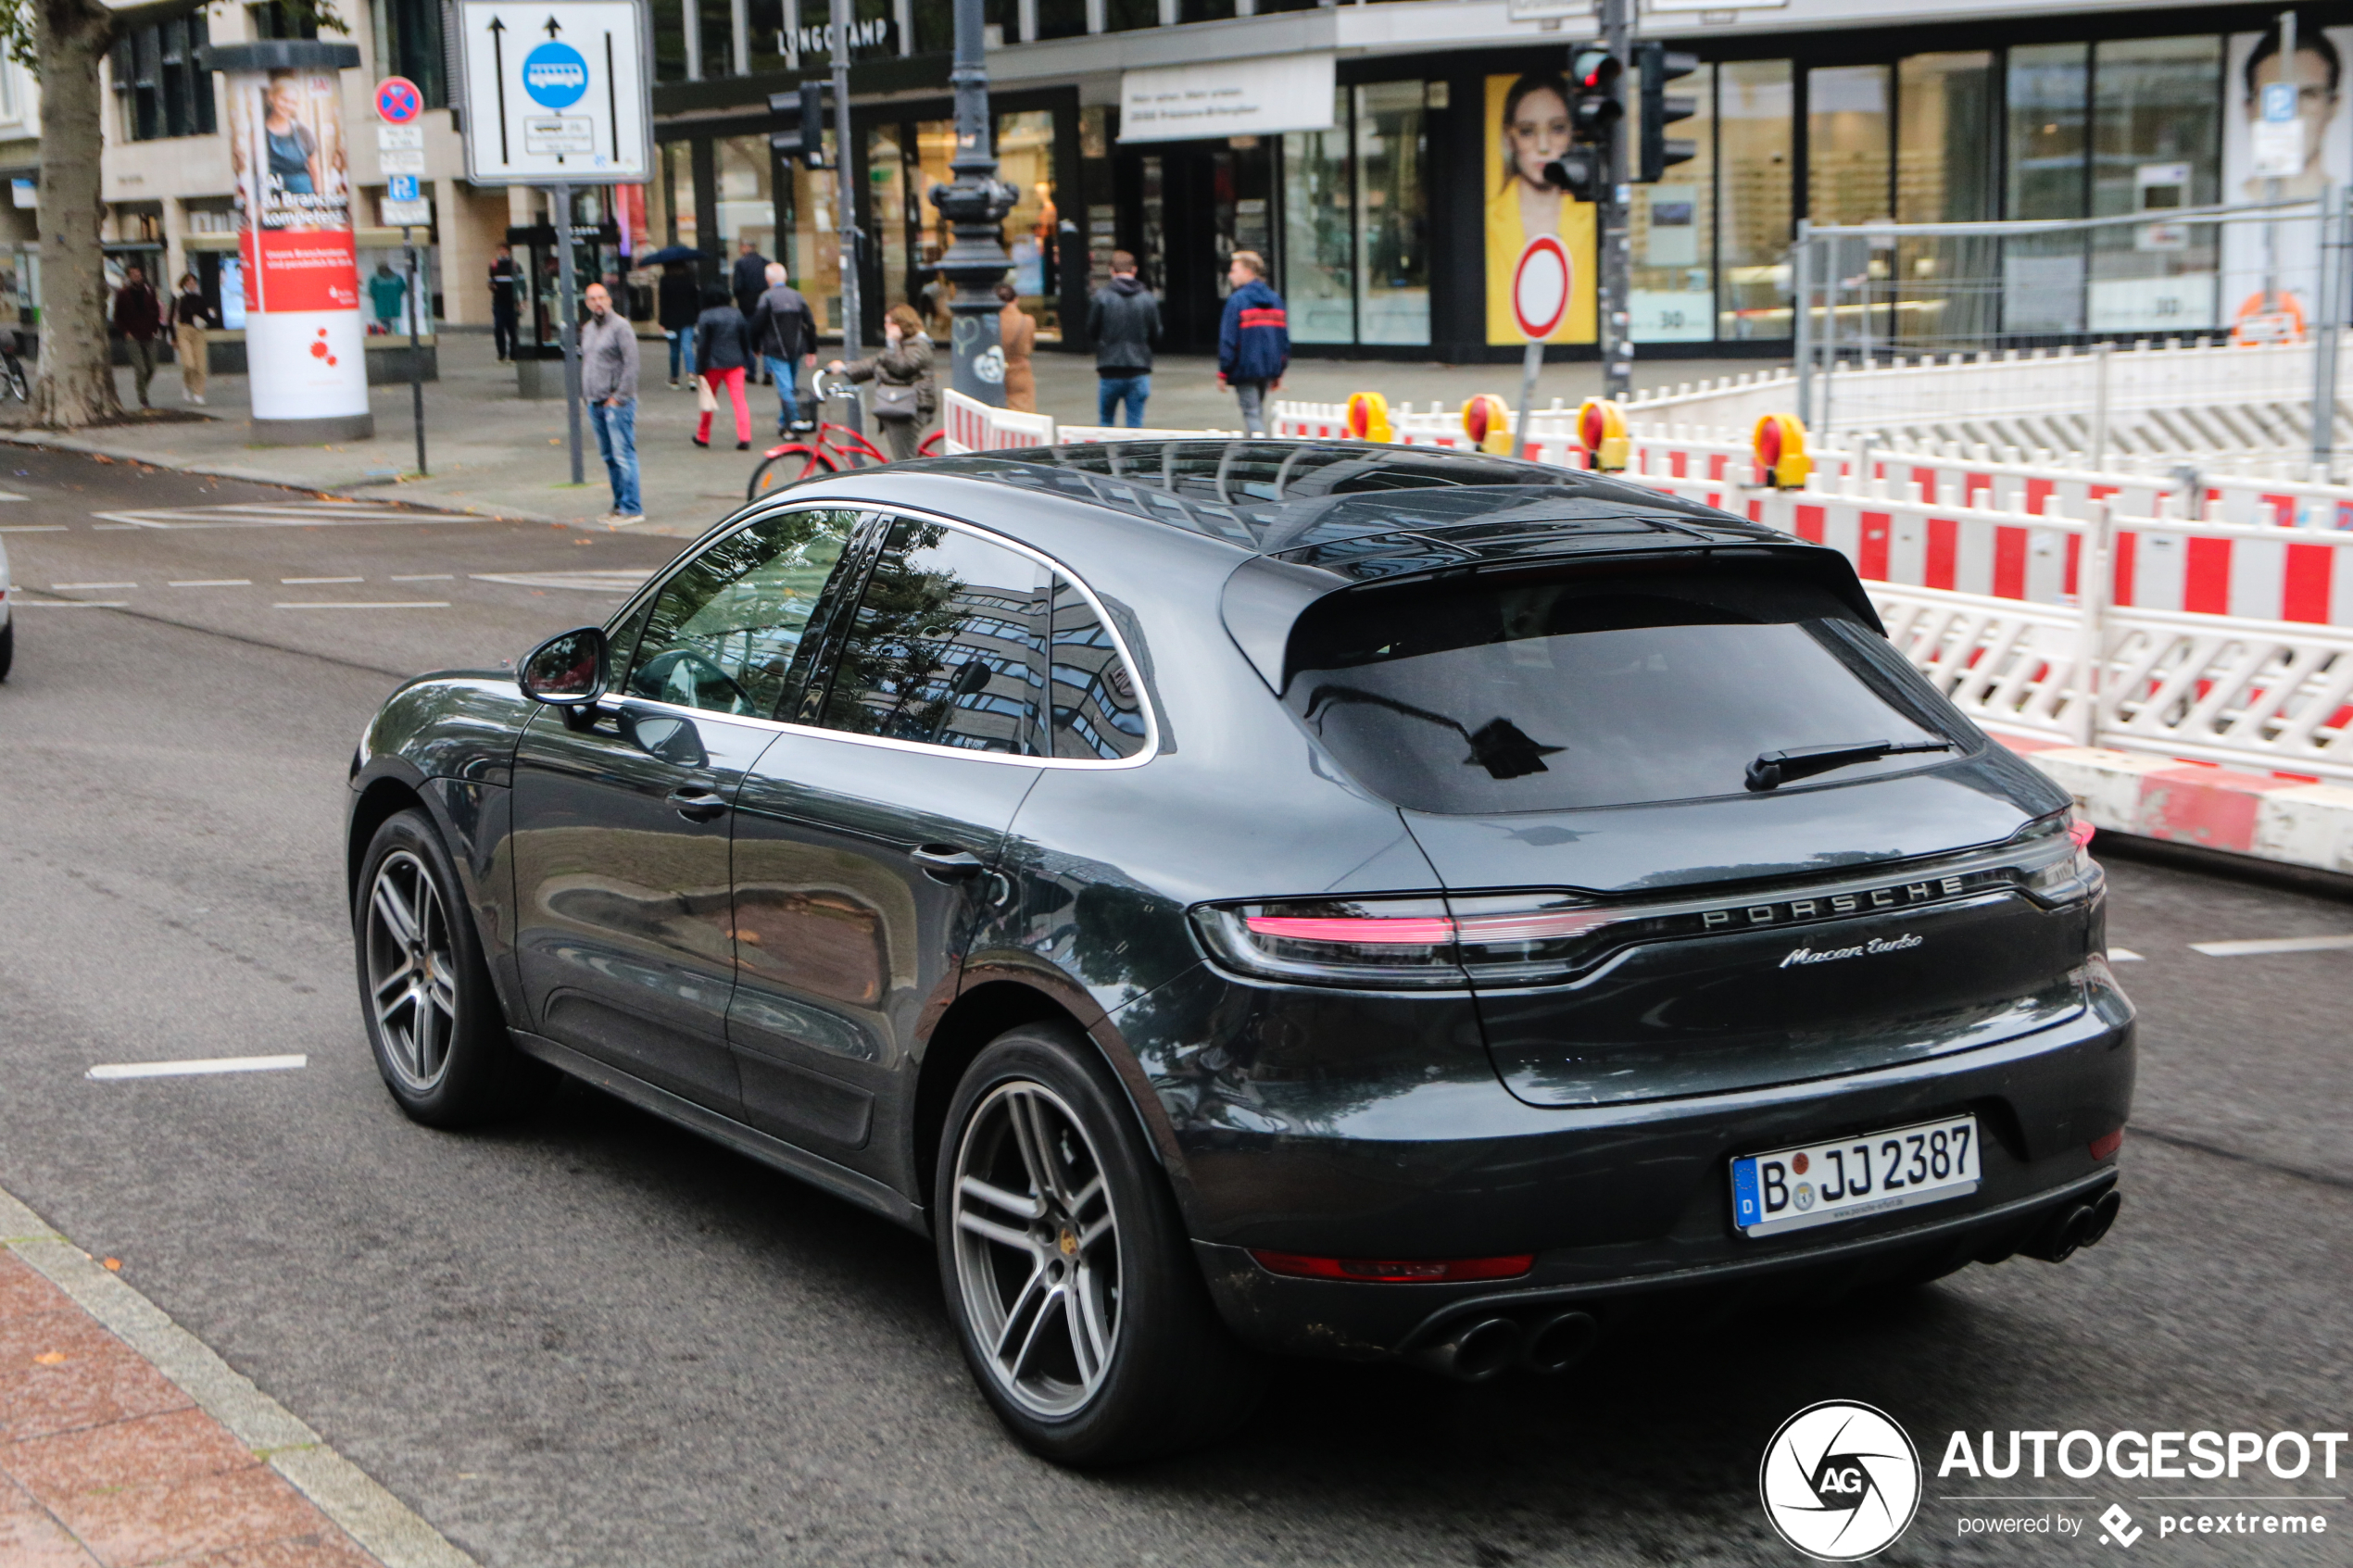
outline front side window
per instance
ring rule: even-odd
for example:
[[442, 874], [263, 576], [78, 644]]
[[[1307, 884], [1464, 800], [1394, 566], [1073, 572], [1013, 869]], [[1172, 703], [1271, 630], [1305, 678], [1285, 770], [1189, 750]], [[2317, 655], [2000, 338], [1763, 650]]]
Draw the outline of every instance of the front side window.
[[1038, 709], [1043, 675], [1046, 571], [1027, 556], [944, 524], [901, 519], [890, 527], [842, 646], [821, 722], [828, 729], [964, 749], [1021, 755], [1040, 753]]
[[1400, 807], [1442, 814], [1484, 814], [1646, 803], [1743, 794], [1752, 765], [1773, 753], [1830, 747], [1886, 748], [1818, 774], [1827, 784], [1920, 766], [1973, 745], [1968, 728], [1836, 595], [1796, 575], [1661, 571], [1556, 582], [1341, 592], [1309, 608], [1291, 635], [1284, 703], [1358, 781]]
[[818, 509], [785, 513], [744, 528], [715, 542], [677, 571], [661, 590], [646, 616], [624, 689], [631, 696], [712, 711], [759, 718], [773, 717], [791, 687], [809, 674], [799, 656], [811, 617], [862, 514], [849, 509]]

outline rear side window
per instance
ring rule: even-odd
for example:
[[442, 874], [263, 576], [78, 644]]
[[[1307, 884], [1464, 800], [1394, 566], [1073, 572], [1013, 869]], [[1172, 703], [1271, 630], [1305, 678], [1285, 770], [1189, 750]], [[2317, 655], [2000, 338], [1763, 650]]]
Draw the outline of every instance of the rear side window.
[[970, 750], [1038, 756], [1043, 743], [1039, 709], [1044, 681], [1047, 570], [1021, 553], [942, 524], [903, 519], [891, 522], [842, 646], [821, 722], [825, 728]]
[[1052, 583], [1051, 685], [1051, 756], [1063, 759], [1114, 760], [1137, 755], [1145, 745], [1147, 731], [1137, 684], [1099, 610], [1070, 581], [1057, 574]]
[[[1358, 781], [1400, 806], [1440, 814], [1486, 814], [1654, 802], [1743, 793], [1750, 765], [1764, 753], [1811, 746], [1963, 741], [1965, 732], [1922, 682], [1829, 590], [1779, 573], [1666, 572], [1342, 592], [1312, 605], [1291, 633], [1284, 702]], [[1934, 761], [1933, 753], [1883, 757], [1821, 773], [1818, 782], [1843, 782]]]

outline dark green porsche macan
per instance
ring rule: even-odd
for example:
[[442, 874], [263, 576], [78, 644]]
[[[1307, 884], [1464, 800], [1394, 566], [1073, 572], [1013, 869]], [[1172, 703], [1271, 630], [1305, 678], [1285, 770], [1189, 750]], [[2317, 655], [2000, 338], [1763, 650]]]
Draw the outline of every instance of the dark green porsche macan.
[[385, 702], [353, 761], [348, 864], [364, 1014], [384, 1080], [409, 1116], [447, 1126], [518, 1112], [567, 1073], [935, 1239], [946, 1295], [980, 1388], [1023, 1442], [1066, 1462], [1107, 1463], [1208, 1441], [1248, 1415], [1269, 1352], [1414, 1361], [1462, 1378], [1559, 1371], [1663, 1299], [1820, 1298], [2024, 1254], [2057, 1261], [2107, 1233], [2134, 1071], [2133, 1011], [2106, 964], [2101, 878], [2062, 791], [1978, 731], [1894, 651], [1845, 558], [1743, 520], [1601, 477], [1464, 454], [1343, 444], [1148, 440], [899, 463], [795, 487], [738, 512], [681, 555], [609, 622], [552, 638], [511, 671], [422, 677]]

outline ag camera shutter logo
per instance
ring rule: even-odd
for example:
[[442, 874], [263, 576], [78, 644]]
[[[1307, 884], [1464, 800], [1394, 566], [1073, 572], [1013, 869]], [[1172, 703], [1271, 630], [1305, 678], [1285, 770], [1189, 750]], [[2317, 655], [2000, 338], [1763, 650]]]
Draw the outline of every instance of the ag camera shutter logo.
[[1759, 1474], [1760, 1497], [1769, 1522], [1785, 1541], [1804, 1554], [1825, 1562], [1853, 1562], [1872, 1556], [1898, 1540], [1914, 1519], [1920, 1499], [1923, 1474], [1916, 1448], [1902, 1428], [1884, 1412], [1863, 1403], [1831, 1400], [1807, 1407], [1786, 1421], [1767, 1446]]
[[549, 109], [563, 109], [578, 102], [586, 93], [589, 76], [585, 60], [573, 47], [555, 40], [538, 45], [525, 57], [522, 69], [522, 86], [533, 100]]

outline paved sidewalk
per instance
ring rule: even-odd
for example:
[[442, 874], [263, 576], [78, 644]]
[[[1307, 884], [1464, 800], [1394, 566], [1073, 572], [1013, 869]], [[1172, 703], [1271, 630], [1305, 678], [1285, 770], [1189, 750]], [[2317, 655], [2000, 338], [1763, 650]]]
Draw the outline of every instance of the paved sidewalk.
[[74, 1248], [4, 1192], [0, 1192], [0, 1563], [9, 1568], [117, 1568], [166, 1563], [186, 1568], [471, 1568], [471, 1561], [120, 1280], [112, 1269]]
[[[430, 478], [416, 479], [409, 387], [403, 383], [371, 388], [378, 434], [370, 441], [303, 447], [266, 447], [250, 445], [247, 381], [242, 376], [212, 377], [206, 419], [110, 427], [61, 437], [7, 428], [19, 439], [322, 492], [362, 495], [525, 520], [594, 525], [609, 510], [611, 497], [590, 424], [583, 418], [584, 484], [570, 484], [564, 403], [520, 397], [514, 367], [497, 364], [488, 334], [450, 332], [440, 344], [441, 380], [423, 388]], [[732, 410], [723, 409], [708, 451], [690, 444], [698, 411], [692, 392], [667, 387], [665, 345], [645, 340], [637, 433], [648, 532], [692, 537], [742, 501], [751, 471], [774, 436], [778, 406], [773, 387], [748, 387], [754, 448], [742, 454], [733, 450]], [[1451, 408], [1478, 391], [1516, 397], [1517, 366], [1295, 360], [1281, 396], [1336, 402], [1359, 390], [1379, 390], [1393, 403], [1443, 401]], [[1146, 417], [1156, 427], [1231, 429], [1239, 422], [1235, 399], [1216, 384], [1214, 359], [1162, 356]], [[1069, 423], [1092, 423], [1098, 413], [1092, 356], [1041, 352], [1035, 359], [1040, 408]], [[1547, 368], [1539, 398], [1575, 401], [1598, 390], [1599, 367], [1591, 363]], [[1716, 361], [1674, 361], [1641, 365], [1638, 384], [1691, 381], [1733, 368]], [[166, 368], [151, 389], [159, 408], [182, 408], [177, 370]], [[133, 396], [127, 370], [120, 372], [124, 399]]]

